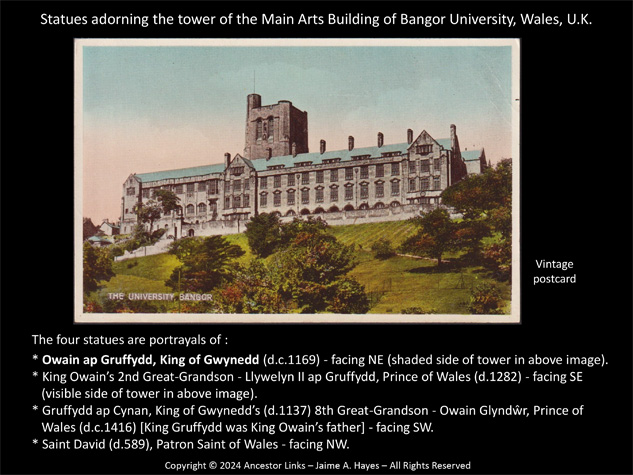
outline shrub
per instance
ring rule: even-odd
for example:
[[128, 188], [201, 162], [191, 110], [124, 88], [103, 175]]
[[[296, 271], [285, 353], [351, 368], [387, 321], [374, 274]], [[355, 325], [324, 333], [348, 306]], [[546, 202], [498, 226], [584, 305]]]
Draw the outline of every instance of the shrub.
[[371, 249], [374, 253], [374, 257], [378, 259], [385, 260], [390, 258], [396, 255], [396, 253], [392, 246], [391, 242], [385, 238], [381, 238], [372, 244]]
[[467, 309], [473, 314], [502, 314], [504, 302], [501, 296], [500, 290], [493, 284], [489, 283], [484, 283], [479, 285], [472, 291], [469, 304]]

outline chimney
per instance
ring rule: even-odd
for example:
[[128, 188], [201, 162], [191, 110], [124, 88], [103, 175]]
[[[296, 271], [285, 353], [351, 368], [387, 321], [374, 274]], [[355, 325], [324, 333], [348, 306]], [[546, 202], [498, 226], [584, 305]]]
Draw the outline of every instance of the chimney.
[[380, 132], [378, 132], [377, 137], [377, 145], [379, 148], [383, 146], [384, 142], [384, 135]]
[[325, 153], [326, 149], [326, 142], [325, 140], [321, 140], [320, 143], [320, 152], [321, 154]]
[[293, 142], [292, 145], [292, 156], [296, 158], [297, 152], [296, 142]]
[[454, 152], [457, 148], [457, 142], [456, 127], [453, 123], [450, 126], [450, 133], [451, 147]]
[[411, 129], [407, 129], [407, 143], [410, 144], [413, 142], [413, 130]]
[[225, 165], [227, 169], [229, 168], [231, 161], [231, 154], [229, 153], [225, 153]]
[[354, 138], [353, 136], [349, 136], [348, 139], [348, 150], [350, 151], [354, 149]]
[[267, 148], [267, 155], [266, 159], [267, 161], [271, 159], [272, 157], [272, 148], [268, 147], [270, 148]]

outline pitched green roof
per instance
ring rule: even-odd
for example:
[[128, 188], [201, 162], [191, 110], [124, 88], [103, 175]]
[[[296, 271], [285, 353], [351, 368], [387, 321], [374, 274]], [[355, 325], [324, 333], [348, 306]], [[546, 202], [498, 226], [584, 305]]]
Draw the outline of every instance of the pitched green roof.
[[444, 138], [440, 139], [436, 139], [436, 142], [442, 146], [445, 150], [451, 150], [452, 147], [450, 138]]
[[463, 160], [466, 161], [472, 161], [479, 160], [481, 156], [482, 150], [468, 150], [466, 151], [461, 151], [461, 155]]
[[298, 163], [310, 162], [314, 165], [321, 164], [326, 160], [330, 159], [339, 158], [341, 162], [351, 161], [353, 157], [367, 155], [373, 158], [379, 157], [384, 153], [389, 153], [398, 152], [406, 155], [409, 144], [405, 143], [388, 145], [359, 148], [348, 150], [327, 151], [322, 154], [319, 152], [315, 152], [299, 154], [295, 156], [289, 155], [273, 157], [269, 159], [254, 159], [251, 162], [256, 171], [264, 171], [271, 167], [282, 165], [286, 168], [294, 167]]
[[171, 179], [176, 179], [200, 176], [223, 172], [225, 168], [224, 164], [215, 164], [179, 169], [154, 172], [137, 174], [135, 175], [138, 180], [143, 183]]

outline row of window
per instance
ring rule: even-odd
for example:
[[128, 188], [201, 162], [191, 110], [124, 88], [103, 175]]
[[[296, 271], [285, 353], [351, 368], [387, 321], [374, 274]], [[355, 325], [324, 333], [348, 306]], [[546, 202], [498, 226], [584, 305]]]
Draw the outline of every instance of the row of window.
[[250, 207], [250, 195], [246, 194], [247, 195], [240, 195], [226, 196], [224, 206], [225, 209], [236, 208], [245, 208]]
[[[384, 182], [375, 183], [375, 198], [381, 198], [385, 196], [385, 191]], [[333, 187], [329, 188], [329, 202], [335, 202], [339, 201], [339, 187]], [[359, 195], [360, 199], [369, 199], [369, 184], [365, 183], [360, 185]], [[344, 200], [349, 201], [354, 199], [354, 186], [344, 186]], [[324, 202], [325, 188], [315, 188], [315, 199], [316, 203], [320, 203]], [[310, 189], [300, 190], [301, 204], [310, 204]], [[296, 204], [295, 195], [295, 190], [288, 190], [286, 193], [288, 206], [292, 206]], [[391, 196], [397, 196], [400, 194], [400, 181], [395, 181], [391, 183]], [[281, 200], [282, 192], [278, 191], [273, 193], [273, 206], [281, 206]], [[260, 194], [260, 206], [265, 207], [268, 203], [268, 193], [265, 192]]]
[[[176, 194], [200, 192], [208, 191], [209, 194], [219, 194], [219, 180], [214, 180], [195, 183], [180, 184], [162, 188], [171, 189]], [[249, 179], [227, 181], [224, 188], [234, 193], [250, 190], [250, 183]], [[273, 187], [278, 188], [282, 186], [281, 174], [270, 177], [260, 177], [260, 189], [267, 189], [271, 180]], [[420, 173], [429, 173], [431, 169], [430, 160], [420, 160]], [[354, 167], [343, 168], [344, 180], [349, 181], [354, 179]], [[385, 177], [385, 164], [375, 164], [375, 177]], [[328, 171], [330, 183], [339, 181], [339, 169], [333, 169]], [[360, 179], [369, 179], [369, 165], [364, 165], [359, 168]], [[391, 176], [400, 176], [400, 163], [392, 163], [390, 166]], [[402, 162], [404, 167], [409, 166], [409, 174], [415, 174], [417, 166], [415, 161]], [[301, 184], [305, 185], [310, 184], [310, 172], [302, 172], [300, 176]], [[326, 170], [317, 170], [316, 175], [316, 183], [324, 183]], [[287, 174], [287, 186], [296, 186], [295, 174]], [[438, 157], [432, 161], [434, 171], [440, 170], [441, 163]], [[143, 198], [153, 197], [152, 189], [142, 189]], [[134, 187], [127, 187], [126, 192], [127, 196], [134, 196], [136, 191]], [[243, 167], [232, 169], [233, 174], [243, 174]]]
[[[430, 184], [430, 180], [428, 177], [420, 178], [420, 191], [431, 190]], [[408, 184], [408, 192], [414, 192], [418, 191], [417, 187], [417, 183], [415, 178], [410, 178]], [[441, 190], [441, 182], [439, 176], [435, 176], [433, 179], [433, 190]]]
[[[273, 187], [278, 188], [282, 186], [281, 175], [270, 177], [260, 177], [260, 189], [267, 189], [271, 178]], [[385, 163], [375, 165], [375, 177], [385, 177]], [[427, 173], [431, 171], [430, 166], [430, 160], [422, 160], [420, 163], [420, 173]], [[359, 168], [360, 179], [369, 179], [369, 165], [364, 165]], [[328, 170], [330, 183], [339, 181], [339, 169]], [[348, 167], [344, 169], [344, 180], [349, 181], [354, 179], [354, 168]], [[310, 184], [310, 172], [305, 171], [300, 174], [301, 185], [305, 185]], [[319, 170], [315, 172], [316, 176], [316, 183], [324, 183], [326, 170]], [[391, 176], [396, 176], [400, 175], [400, 163], [391, 163]], [[409, 174], [415, 174], [417, 166], [415, 161], [410, 162], [402, 162], [404, 167], [408, 163], [409, 170]], [[287, 186], [296, 186], [295, 174], [287, 174]], [[439, 172], [441, 164], [440, 159], [438, 158], [433, 160], [433, 169]]]
[[[208, 192], [210, 194], [219, 194], [219, 180], [212, 180], [200, 182], [174, 185], [155, 188], [146, 188], [142, 190], [142, 198], [154, 198], [154, 191], [160, 189], [164, 189], [171, 190], [174, 194], [193, 193], [196, 191], [196, 184], [198, 192]], [[130, 196], [135, 194], [135, 190], [133, 187], [127, 189], [127, 195]], [[244, 181], [248, 183], [248, 180]]]
[[[225, 197], [225, 209], [231, 208], [250, 207], [250, 199], [249, 195], [236, 195]], [[379, 182], [375, 184], [375, 198], [381, 198], [385, 196], [384, 182]], [[361, 184], [359, 193], [360, 199], [369, 199], [369, 183]], [[352, 200], [354, 195], [354, 187], [349, 185], [344, 187], [344, 201]], [[420, 191], [431, 190], [431, 184], [428, 177], [420, 178]], [[338, 187], [332, 187], [329, 194], [331, 203], [339, 200], [339, 191]], [[324, 188], [317, 188], [315, 191], [315, 200], [318, 204], [324, 201]], [[301, 190], [301, 204], [310, 204], [309, 189]], [[400, 182], [395, 181], [391, 183], [391, 195], [396, 196], [400, 194]], [[289, 190], [287, 193], [287, 205], [291, 206], [295, 205], [295, 190]], [[413, 192], [417, 191], [417, 181], [414, 177], [408, 180], [408, 191]], [[281, 192], [277, 192], [273, 194], [273, 202], [274, 206], [281, 206]], [[207, 214], [207, 204], [201, 203], [196, 206], [198, 214]], [[233, 182], [233, 193], [241, 193], [241, 181], [237, 180]], [[433, 177], [433, 190], [441, 190], [440, 177]], [[195, 214], [196, 209], [193, 204], [188, 204], [185, 209], [185, 215]], [[260, 206], [267, 206], [267, 193], [262, 193], [260, 200]], [[245, 186], [245, 191], [249, 188]]]

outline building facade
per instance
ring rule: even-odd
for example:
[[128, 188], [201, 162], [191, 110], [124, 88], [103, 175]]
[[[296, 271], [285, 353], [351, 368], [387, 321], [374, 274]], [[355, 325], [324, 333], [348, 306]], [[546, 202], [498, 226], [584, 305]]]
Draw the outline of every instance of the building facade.
[[156, 221], [153, 226], [167, 229], [167, 235], [174, 237], [217, 234], [242, 231], [244, 222], [260, 213], [275, 213], [282, 217], [322, 215], [328, 222], [369, 219], [376, 221], [408, 218], [438, 205], [442, 191], [471, 173], [481, 173], [486, 165], [484, 150], [461, 153], [455, 125], [450, 125], [448, 138], [434, 139], [424, 130], [415, 137], [412, 129], [406, 130], [406, 141], [385, 145], [383, 133], [377, 133], [375, 145], [357, 148], [353, 136], [348, 137], [348, 149], [328, 151], [325, 140], [321, 140], [319, 152], [308, 152], [308, 113], [298, 110], [289, 100], [262, 107], [260, 95], [250, 94], [247, 100], [245, 147], [242, 155], [231, 156], [228, 152], [221, 164], [130, 175], [124, 184], [121, 208], [121, 233], [131, 233], [137, 222], [134, 206], [151, 200], [158, 189], [168, 189], [180, 198], [180, 208]]

